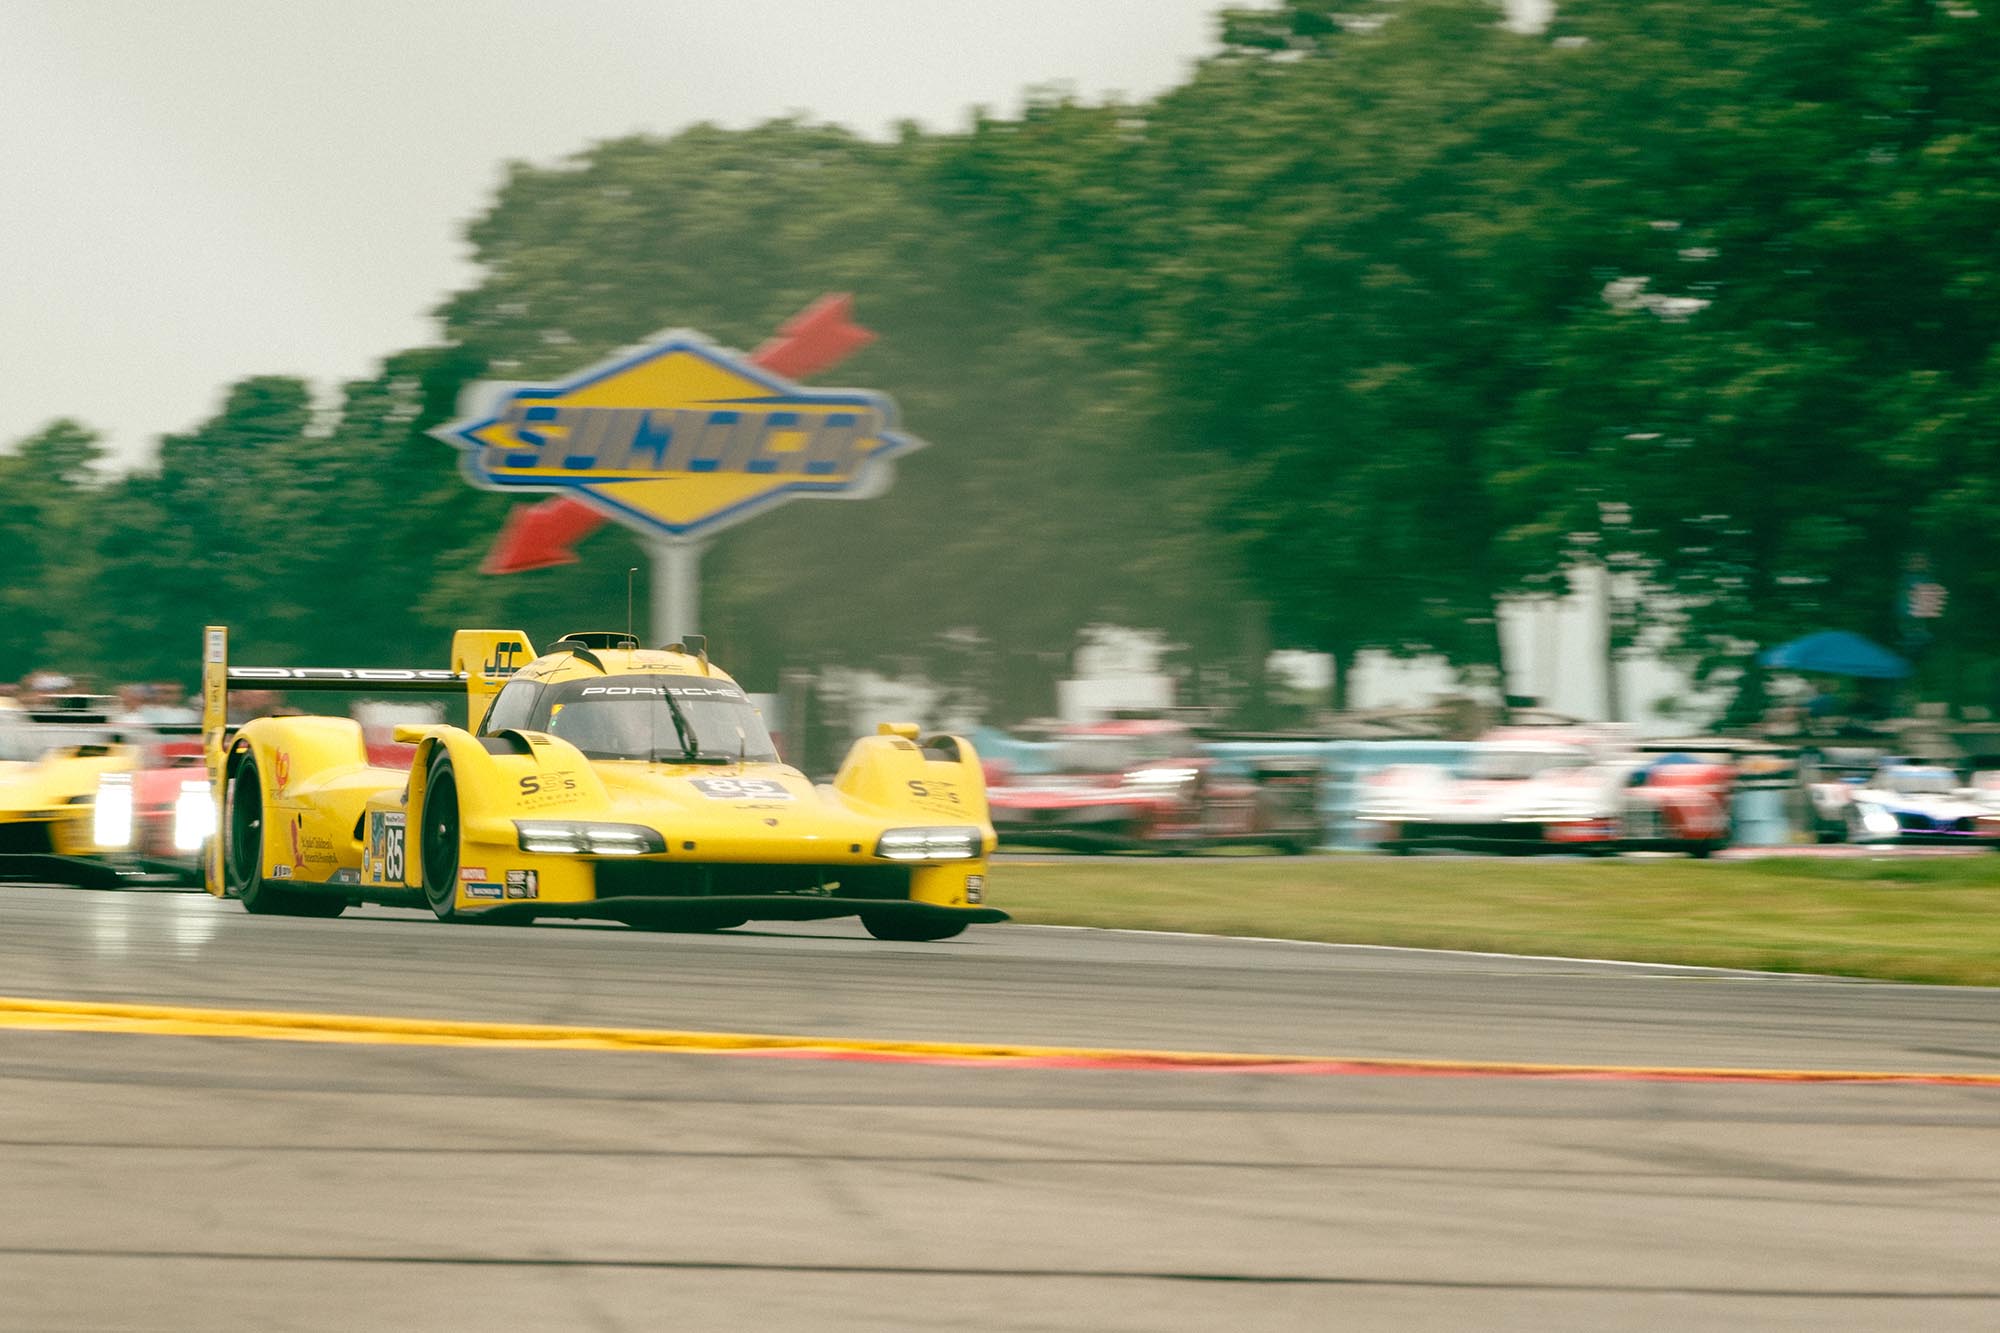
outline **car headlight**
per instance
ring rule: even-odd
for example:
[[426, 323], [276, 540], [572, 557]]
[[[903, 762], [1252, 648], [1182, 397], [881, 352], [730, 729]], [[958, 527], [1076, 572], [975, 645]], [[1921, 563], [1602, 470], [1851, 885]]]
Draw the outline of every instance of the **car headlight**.
[[523, 851], [546, 854], [591, 854], [603, 856], [634, 856], [666, 852], [665, 838], [656, 830], [638, 825], [573, 821], [516, 821], [518, 844]]
[[133, 799], [132, 780], [130, 773], [109, 773], [100, 775], [94, 807], [92, 838], [96, 846], [107, 848], [125, 848], [131, 844]]
[[969, 859], [979, 856], [983, 841], [981, 829], [970, 827], [939, 827], [891, 829], [882, 834], [875, 849], [875, 856], [891, 860], [906, 861]]
[[187, 852], [197, 851], [216, 830], [217, 818], [211, 787], [205, 780], [188, 779], [183, 781], [176, 801], [173, 837], [173, 844], [176, 850]]
[[1876, 805], [1860, 805], [1862, 827], [1869, 833], [1884, 834], [1895, 833], [1900, 828], [1896, 817], [1884, 807]]

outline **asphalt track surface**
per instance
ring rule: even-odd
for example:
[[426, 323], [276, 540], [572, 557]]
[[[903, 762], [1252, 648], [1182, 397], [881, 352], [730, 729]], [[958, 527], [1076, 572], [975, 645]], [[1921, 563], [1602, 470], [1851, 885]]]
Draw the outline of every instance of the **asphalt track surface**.
[[[20, 1030], [0, 1018], [0, 1328], [1319, 1329], [1994, 1328], [2000, 1313], [2000, 1087], [1548, 1077], [1167, 1072], [733, 1055], [359, 1044]], [[481, 930], [383, 910], [326, 922], [261, 919], [200, 895], [0, 888], [0, 995], [54, 1000], [867, 1038], [1580, 1065], [2000, 1074], [2000, 993], [1640, 966], [1001, 926], [935, 945], [880, 944], [839, 923], [708, 936], [646, 934], [593, 923]]]

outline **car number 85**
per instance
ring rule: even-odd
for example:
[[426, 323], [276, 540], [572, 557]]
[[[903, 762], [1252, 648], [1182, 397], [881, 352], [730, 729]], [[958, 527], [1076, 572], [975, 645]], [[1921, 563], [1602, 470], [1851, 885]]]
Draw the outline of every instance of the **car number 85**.
[[404, 879], [405, 851], [405, 827], [399, 824], [384, 828], [383, 845], [383, 879], [389, 883], [400, 884]]

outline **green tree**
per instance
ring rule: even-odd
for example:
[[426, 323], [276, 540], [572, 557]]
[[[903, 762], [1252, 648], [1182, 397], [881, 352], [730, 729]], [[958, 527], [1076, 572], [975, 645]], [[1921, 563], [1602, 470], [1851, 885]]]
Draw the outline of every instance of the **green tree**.
[[1571, 314], [1549, 333], [1547, 369], [1513, 421], [1509, 460], [1498, 476], [1520, 540], [1550, 555], [1621, 558], [1655, 587], [1655, 600], [1706, 672], [1744, 670], [1746, 712], [1761, 702], [1756, 650], [1801, 631], [1838, 625], [1893, 640], [1895, 591], [1907, 558], [1967, 537], [1966, 505], [1931, 497], [1955, 487], [1976, 507], [1976, 436], [1964, 428], [1990, 389], [1995, 328], [1990, 255], [1997, 194], [1995, 20], [1968, 7], [1861, 0], [1834, 8], [1791, 0], [1727, 6], [1680, 0], [1611, 4], [1580, 0], [1562, 6], [1554, 33], [1571, 74], [1557, 102], [1573, 148], [1550, 180], [1577, 208]]
[[6, 552], [6, 574], [0, 585], [0, 657], [22, 669], [41, 665], [78, 672], [96, 666], [93, 612], [97, 567], [93, 548], [94, 506], [105, 481], [97, 467], [103, 456], [96, 434], [73, 420], [61, 419], [21, 441], [0, 458], [0, 552]]

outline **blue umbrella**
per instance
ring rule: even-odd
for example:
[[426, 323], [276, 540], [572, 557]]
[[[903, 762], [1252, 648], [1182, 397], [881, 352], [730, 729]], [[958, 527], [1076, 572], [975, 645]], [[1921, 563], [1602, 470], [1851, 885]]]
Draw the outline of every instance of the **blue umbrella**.
[[1766, 651], [1759, 659], [1763, 664], [1776, 669], [1810, 673], [1879, 679], [1899, 679], [1911, 674], [1911, 664], [1894, 653], [1857, 634], [1844, 631], [1826, 631], [1799, 638]]

